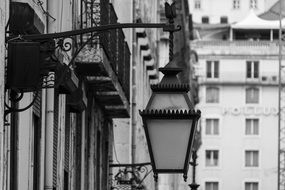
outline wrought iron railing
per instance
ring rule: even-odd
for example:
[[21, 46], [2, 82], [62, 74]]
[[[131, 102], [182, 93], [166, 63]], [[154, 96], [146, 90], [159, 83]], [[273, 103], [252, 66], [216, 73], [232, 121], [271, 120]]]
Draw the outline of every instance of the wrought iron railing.
[[[94, 43], [100, 44], [100, 46], [104, 51], [111, 65], [113, 70], [117, 75], [120, 83], [128, 99], [129, 99], [130, 69], [130, 51], [128, 46], [126, 42], [124, 33], [122, 29], [116, 29], [106, 32], [102, 33], [98, 36], [97, 41], [91, 41], [90, 44], [91, 48], [95, 45]], [[99, 4], [97, 0], [81, 0], [81, 5], [82, 9], [81, 12], [81, 17], [80, 21], [84, 23], [80, 25], [82, 28], [100, 25], [116, 24], [118, 19], [116, 13], [112, 4], [107, 1], [101, 0]], [[89, 39], [83, 36], [81, 38], [81, 43], [84, 43], [84, 39]]]
[[[278, 77], [278, 72], [265, 72], [259, 73], [259, 76], [255, 78], [249, 78], [246, 76], [246, 72], [239, 71], [233, 72], [227, 71], [223, 72], [221, 71], [218, 78], [211, 78], [206, 76], [205, 71], [204, 74], [199, 75], [198, 79], [199, 83], [219, 83], [221, 84], [226, 83], [239, 84], [237, 83], [250, 84], [262, 84], [267, 85], [265, 84], [272, 85], [277, 85], [278, 83], [279, 78]], [[285, 79], [282, 79], [282, 82], [285, 82]]]
[[248, 49], [251, 49], [251, 53], [253, 54], [260, 55], [277, 55], [278, 50], [279, 46], [277, 41], [247, 41], [243, 40], [229, 41], [215, 40], [217, 41], [197, 41], [199, 40], [191, 42], [191, 47], [197, 51], [199, 55], [212, 53], [227, 54], [237, 55], [244, 54], [248, 54]]

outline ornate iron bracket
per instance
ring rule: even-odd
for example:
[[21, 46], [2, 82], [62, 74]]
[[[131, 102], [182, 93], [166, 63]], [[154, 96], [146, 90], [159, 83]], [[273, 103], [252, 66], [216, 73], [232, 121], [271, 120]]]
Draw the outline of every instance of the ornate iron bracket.
[[110, 164], [110, 167], [115, 167], [119, 168], [117, 173], [115, 174], [113, 179], [112, 180], [112, 185], [111, 189], [114, 189], [119, 190], [120, 188], [120, 186], [129, 186], [133, 189], [144, 189], [143, 182], [145, 178], [149, 175], [152, 170], [149, 170], [147, 166], [149, 166], [152, 164], [150, 163], [139, 163], [137, 164]]
[[[84, 29], [62, 32], [57, 33], [41, 34], [27, 35], [11, 36], [6, 38], [6, 43], [13, 42], [29, 41], [36, 42], [40, 42], [41, 48], [44, 52], [48, 52], [46, 59], [51, 60], [54, 62], [57, 62], [56, 57], [53, 55], [56, 49], [66, 52], [71, 50], [73, 45], [76, 48], [70, 61], [68, 64], [69, 67], [66, 67], [59, 79], [57, 85], [61, 84], [69, 68], [73, 63], [75, 59], [82, 49], [93, 39], [100, 34], [111, 30], [123, 28], [162, 28], [163, 31], [170, 32], [178, 31], [182, 28], [180, 26], [176, 26], [172, 23], [116, 23], [118, 24], [103, 25]], [[9, 113], [16, 112], [20, 112], [25, 110], [31, 107], [34, 102], [33, 100], [32, 103], [24, 109], [17, 109], [9, 107], [6, 103], [5, 119]], [[90, 37], [79, 47], [75, 36], [91, 33]], [[45, 64], [42, 69], [45, 73], [42, 75], [48, 75], [47, 71], [54, 70], [56, 66], [55, 64]], [[21, 100], [22, 96], [18, 98], [10, 97], [10, 101], [16, 103]], [[37, 91], [41, 88], [49, 88], [54, 87], [45, 83], [35, 91]]]
[[191, 189], [192, 190], [197, 190], [200, 185], [196, 183], [196, 166], [198, 165], [197, 162], [198, 155], [197, 157], [197, 152], [195, 149], [192, 153], [192, 162], [190, 162], [190, 166], [191, 165], [193, 169], [192, 170], [192, 182], [193, 183], [189, 184], [189, 186]]

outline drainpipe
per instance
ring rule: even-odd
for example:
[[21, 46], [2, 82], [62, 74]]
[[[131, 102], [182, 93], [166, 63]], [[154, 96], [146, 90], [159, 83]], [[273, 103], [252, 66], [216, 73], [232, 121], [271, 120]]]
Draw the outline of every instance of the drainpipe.
[[[48, 88], [46, 91], [46, 107], [45, 134], [45, 171], [44, 186], [44, 190], [52, 190], [53, 188], [53, 144], [54, 122], [54, 88]], [[47, 3], [47, 11], [48, 11], [50, 15], [55, 16], [56, 14], [57, 0], [48, 0]], [[47, 18], [47, 33], [52, 33], [56, 32], [56, 23], [52, 18], [48, 17]], [[48, 73], [51, 74], [54, 76], [54, 73]], [[53, 83], [52, 86], [55, 82], [51, 82]]]
[[[45, 138], [41, 138], [40, 141], [40, 180], [39, 185], [40, 189], [44, 189], [45, 170]], [[46, 89], [42, 89], [41, 112], [41, 137], [45, 137], [46, 121], [46, 112], [45, 114], [46, 108]]]
[[[133, 81], [135, 81], [134, 83], [136, 83], [136, 79], [135, 77], [134, 80], [132, 78], [131, 83], [131, 95], [130, 101], [132, 106], [131, 111], [132, 116], [131, 119], [130, 131], [131, 135], [131, 163], [134, 164], [135, 162], [136, 143], [136, 120], [137, 118], [136, 113], [137, 115], [136, 108], [137, 110], [136, 103], [136, 97], [132, 97], [138, 94], [137, 93], [133, 93], [133, 85], [134, 87]], [[132, 58], [132, 63], [130, 71], [133, 72], [134, 68], [136, 65], [136, 58], [135, 60], [136, 52], [136, 37], [135, 39], [136, 34], [136, 30], [134, 28], [132, 36], [132, 55], [134, 55]], [[137, 22], [136, 21], [136, 1], [133, 1], [133, 8], [132, 6], [133, 12], [132, 10], [133, 23]], [[130, 75], [133, 77], [138, 76], [136, 75]]]
[[45, 170], [44, 189], [47, 190], [52, 190], [53, 188], [53, 138], [54, 118], [54, 89], [52, 88], [48, 88], [46, 94], [46, 117], [45, 128], [46, 126], [45, 133]]

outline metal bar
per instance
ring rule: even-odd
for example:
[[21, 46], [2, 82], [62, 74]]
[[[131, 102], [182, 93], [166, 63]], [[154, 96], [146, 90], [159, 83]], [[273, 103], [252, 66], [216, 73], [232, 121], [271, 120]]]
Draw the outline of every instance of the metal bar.
[[[104, 25], [87, 28], [63, 32], [55, 33], [42, 34], [24, 35], [21, 36], [22, 39], [31, 40], [44, 40], [62, 38], [67, 37], [84, 34], [94, 32], [105, 31], [123, 28], [163, 28], [164, 31], [170, 31], [175, 30], [175, 26], [171, 24], [159, 23], [115, 23], [117, 24]], [[14, 36], [9, 39], [16, 37]]]
[[142, 166], [151, 165], [151, 163], [147, 162], [146, 163], [142, 163], [128, 164], [110, 164], [109, 167], [133, 167]]
[[[84, 28], [83, 27], [83, 0], [81, 0], [80, 3], [80, 29]], [[81, 45], [83, 41], [83, 37], [81, 34], [80, 36], [80, 45]]]
[[280, 150], [281, 146], [280, 144], [281, 138], [280, 140], [281, 134], [281, 97], [281, 71], [282, 53], [282, 43], [281, 45], [282, 39], [282, 1], [280, 1], [279, 12], [279, 65], [278, 69], [279, 69], [278, 73], [279, 77], [278, 84], [278, 169], [277, 186], [277, 190], [280, 190], [281, 170], [280, 172], [280, 168]]

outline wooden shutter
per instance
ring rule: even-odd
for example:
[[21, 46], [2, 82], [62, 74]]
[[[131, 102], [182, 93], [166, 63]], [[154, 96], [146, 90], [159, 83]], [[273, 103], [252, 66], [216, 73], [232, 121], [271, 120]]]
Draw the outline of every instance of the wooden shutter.
[[59, 107], [58, 109], [59, 103], [59, 95], [55, 88], [54, 103], [54, 120], [53, 143], [53, 186], [56, 187], [57, 183], [57, 153], [58, 135], [58, 117]]

